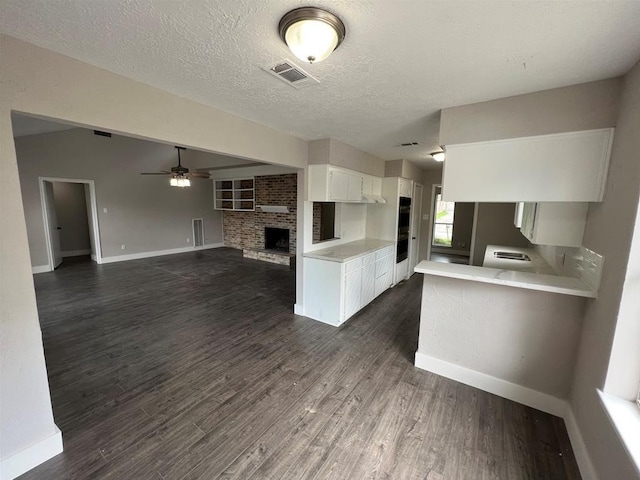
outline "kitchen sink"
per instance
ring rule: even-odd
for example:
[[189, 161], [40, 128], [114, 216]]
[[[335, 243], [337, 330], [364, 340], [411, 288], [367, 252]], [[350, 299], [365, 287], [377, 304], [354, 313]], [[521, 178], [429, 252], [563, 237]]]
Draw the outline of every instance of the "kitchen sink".
[[494, 254], [494, 258], [513, 260], [529, 262], [531, 261], [531, 258], [527, 255], [523, 253], [503, 251], [496, 251]]

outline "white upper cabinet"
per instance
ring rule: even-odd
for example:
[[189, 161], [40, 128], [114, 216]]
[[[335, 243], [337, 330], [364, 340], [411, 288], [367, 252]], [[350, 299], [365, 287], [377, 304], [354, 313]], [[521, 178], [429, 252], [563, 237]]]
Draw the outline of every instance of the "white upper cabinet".
[[336, 167], [326, 164], [309, 166], [309, 201], [326, 202], [350, 202], [367, 203], [362, 195], [380, 195], [382, 180], [379, 178], [342, 168]]
[[560, 246], [569, 247], [581, 247], [582, 243], [589, 204], [577, 202], [547, 202], [543, 203], [524, 203], [520, 231], [533, 244]]
[[403, 197], [411, 198], [413, 193], [413, 185], [411, 180], [404, 178], [398, 178], [398, 196]]
[[447, 201], [466, 202], [602, 202], [612, 144], [614, 128], [592, 130], [454, 145], [447, 145], [443, 176], [443, 199]]

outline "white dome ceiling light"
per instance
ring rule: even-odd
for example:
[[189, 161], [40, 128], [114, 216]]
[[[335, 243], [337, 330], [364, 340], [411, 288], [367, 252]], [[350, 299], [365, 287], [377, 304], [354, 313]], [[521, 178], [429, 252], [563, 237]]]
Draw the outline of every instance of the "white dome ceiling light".
[[280, 20], [279, 27], [280, 38], [286, 43], [294, 55], [301, 60], [311, 64], [326, 59], [341, 43], [345, 39], [346, 30], [344, 24], [338, 17], [331, 13], [315, 7], [305, 7], [291, 10]]

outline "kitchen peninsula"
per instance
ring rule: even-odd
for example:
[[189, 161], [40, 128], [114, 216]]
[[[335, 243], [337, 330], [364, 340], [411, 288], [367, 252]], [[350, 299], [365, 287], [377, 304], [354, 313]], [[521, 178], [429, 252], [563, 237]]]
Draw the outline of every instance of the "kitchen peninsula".
[[596, 293], [580, 279], [553, 275], [423, 261], [416, 267], [415, 272], [424, 274], [419, 339], [415, 362], [416, 366], [556, 415], [562, 415], [569, 389], [586, 299], [595, 297]]

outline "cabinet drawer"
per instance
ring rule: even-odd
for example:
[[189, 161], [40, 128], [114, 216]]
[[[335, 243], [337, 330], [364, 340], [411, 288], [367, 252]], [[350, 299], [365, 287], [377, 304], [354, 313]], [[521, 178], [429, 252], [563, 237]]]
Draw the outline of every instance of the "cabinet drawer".
[[349, 273], [362, 268], [363, 264], [363, 257], [360, 257], [345, 263], [345, 273]]
[[363, 258], [363, 266], [369, 265], [375, 262], [377, 257], [375, 256], [377, 255], [376, 252], [365, 255]]
[[393, 265], [393, 256], [389, 255], [376, 261], [375, 275], [377, 279], [378, 278], [386, 274], [390, 271], [392, 271]]
[[376, 254], [376, 260], [378, 260], [389, 255], [392, 255], [394, 249], [393, 245], [389, 245], [391, 246], [384, 247], [383, 249], [377, 251]]

